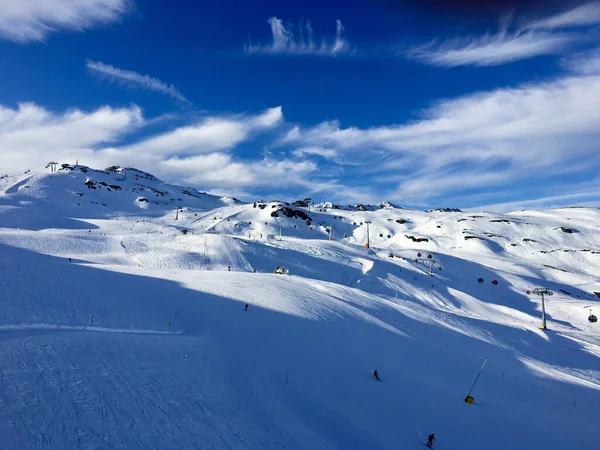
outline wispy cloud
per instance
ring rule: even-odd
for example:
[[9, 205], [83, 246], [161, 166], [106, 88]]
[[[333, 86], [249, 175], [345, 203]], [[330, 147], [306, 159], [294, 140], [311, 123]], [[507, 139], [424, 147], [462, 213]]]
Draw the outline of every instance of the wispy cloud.
[[0, 0], [0, 39], [23, 43], [34, 41], [42, 41], [51, 33], [62, 29], [78, 31], [116, 21], [130, 9], [130, 0]]
[[324, 38], [315, 39], [314, 32], [310, 22], [300, 21], [298, 25], [295, 33], [292, 25], [286, 28], [282, 20], [272, 16], [268, 21], [271, 29], [271, 36], [272, 40], [270, 44], [248, 44], [245, 48], [247, 53], [285, 54], [306, 55], [336, 56], [341, 55], [350, 55], [355, 53], [355, 49], [342, 36], [344, 28], [340, 20], [336, 20], [336, 29], [335, 38], [328, 40]]
[[172, 85], [169, 85], [157, 79], [147, 75], [143, 75], [133, 71], [120, 69], [108, 64], [88, 60], [86, 63], [87, 68], [103, 77], [111, 80], [121, 82], [133, 86], [161, 93], [169, 96], [179, 101], [187, 104], [191, 104], [188, 99], [184, 97], [182, 93]]
[[326, 159], [331, 159], [335, 158], [338, 154], [336, 150], [332, 148], [314, 147], [303, 147], [293, 151], [292, 154], [297, 157], [302, 157], [306, 155], [310, 155], [319, 156]]
[[577, 54], [562, 60], [562, 64], [565, 69], [583, 75], [589, 75], [600, 74], [600, 48], [595, 49]]
[[585, 28], [600, 23], [600, 2], [594, 2], [551, 17], [527, 23], [514, 28], [508, 19], [497, 33], [487, 33], [482, 36], [475, 36], [456, 38], [444, 41], [434, 41], [411, 49], [405, 54], [410, 58], [418, 60], [426, 64], [445, 67], [452, 67], [469, 65], [478, 66], [493, 66], [544, 55], [560, 54], [583, 39]]
[[446, 67], [453, 67], [469, 65], [480, 66], [493, 66], [530, 58], [536, 56], [561, 53], [573, 41], [573, 37], [565, 34], [557, 35], [543, 32], [511, 33], [504, 30], [496, 34], [487, 34], [481, 37], [465, 38], [459, 38], [441, 43], [432, 43], [413, 48], [408, 52], [408, 56], [427, 64]]
[[538, 29], [555, 29], [577, 27], [595, 25], [600, 23], [600, 2], [597, 1], [585, 4], [568, 11], [543, 19], [532, 22], [525, 27], [527, 28]]

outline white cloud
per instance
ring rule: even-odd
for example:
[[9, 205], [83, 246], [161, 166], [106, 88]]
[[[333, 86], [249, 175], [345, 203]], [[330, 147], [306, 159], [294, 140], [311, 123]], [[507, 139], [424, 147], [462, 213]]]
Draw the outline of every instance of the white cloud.
[[0, 106], [0, 153], [3, 169], [7, 171], [44, 165], [49, 159], [73, 161], [84, 156], [93, 153], [93, 148], [116, 141], [127, 133], [144, 124], [141, 110], [136, 106], [118, 109], [104, 107], [88, 113], [75, 109], [62, 114], [55, 114], [33, 104], [20, 104], [15, 110]]
[[101, 62], [96, 62], [88, 60], [85, 65], [91, 71], [111, 80], [121, 82], [133, 86], [158, 92], [169, 96], [184, 103], [191, 104], [173, 85], [169, 85], [155, 78], [132, 71], [128, 70], [119, 69], [111, 65], [108, 65]]
[[130, 6], [130, 0], [0, 0], [0, 39], [8, 40], [21, 43], [44, 40], [48, 34], [63, 29], [81, 31], [88, 28], [116, 21], [127, 12]]
[[[406, 52], [406, 56], [430, 65], [452, 67], [469, 65], [480, 66], [493, 66], [544, 55], [560, 54], [583, 39], [582, 28], [600, 23], [600, 2], [593, 2], [554, 16], [528, 23], [518, 27], [513, 31], [508, 20], [497, 33], [487, 33], [482, 36], [475, 36], [452, 39], [440, 42], [436, 41], [416, 47]], [[556, 31], [567, 28], [579, 28], [570, 32]]]
[[283, 120], [282, 107], [276, 107], [267, 110], [263, 113], [255, 116], [245, 117], [210, 117], [196, 124], [175, 129], [140, 141], [126, 147], [122, 150], [132, 152], [144, 152], [162, 155], [207, 153], [222, 150], [229, 150], [248, 138], [253, 133], [257, 133], [274, 127]]
[[183, 158], [172, 158], [161, 163], [165, 169], [181, 176], [188, 183], [207, 187], [209, 189], [225, 189], [236, 190], [244, 188], [257, 189], [263, 187], [269, 187], [275, 190], [292, 186], [314, 187], [314, 183], [306, 177], [317, 170], [317, 166], [313, 162], [305, 161], [300, 162], [287, 160], [258, 160], [247, 161], [234, 158], [231, 154], [213, 153]]
[[595, 75], [600, 74], [600, 48], [595, 48], [597, 49], [577, 54], [573, 56], [563, 59], [562, 64], [567, 70], [584, 75]]
[[336, 150], [331, 148], [313, 147], [303, 147], [293, 151], [292, 154], [297, 157], [302, 157], [306, 155], [311, 155], [318, 156], [322, 157], [326, 159], [331, 159], [335, 158], [338, 154]]
[[600, 2], [596, 1], [582, 5], [571, 10], [547, 18], [532, 22], [526, 28], [547, 29], [554, 29], [587, 26], [600, 24]]
[[294, 34], [293, 26], [286, 27], [281, 20], [276, 17], [272, 17], [268, 20], [271, 30], [271, 36], [272, 40], [271, 44], [264, 45], [251, 43], [246, 46], [247, 53], [285, 54], [308, 55], [334, 56], [343, 55], [350, 55], [355, 53], [355, 49], [342, 36], [344, 28], [340, 20], [336, 20], [336, 31], [335, 38], [329, 41], [324, 38], [320, 39], [319, 42], [315, 42], [314, 33], [310, 22], [299, 21], [296, 34]]

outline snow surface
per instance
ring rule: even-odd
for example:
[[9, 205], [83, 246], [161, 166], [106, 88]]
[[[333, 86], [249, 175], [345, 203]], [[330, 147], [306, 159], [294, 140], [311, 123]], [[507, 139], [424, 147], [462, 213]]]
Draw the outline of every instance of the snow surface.
[[[76, 166], [69, 170], [0, 178], [0, 449], [97, 449], [101, 448], [154, 449], [214, 448], [221, 449], [419, 449], [433, 431], [440, 449], [595, 448], [600, 409], [600, 325], [587, 322], [589, 311], [600, 313], [600, 243], [600, 209], [576, 208], [499, 214], [404, 210], [387, 203], [369, 212], [325, 203], [303, 210], [312, 221], [271, 214], [286, 205], [281, 202], [245, 203], [167, 184], [141, 171], [107, 172]], [[525, 291], [544, 286], [555, 292], [545, 300], [549, 330], [541, 331], [541, 299]], [[490, 359], [475, 389], [475, 405], [463, 402], [486, 356]], [[366, 249], [366, 220], [370, 220], [370, 248]], [[287, 267], [289, 275], [273, 274], [276, 266]], [[429, 277], [428, 254], [435, 260]], [[371, 375], [377, 368], [381, 383]]]

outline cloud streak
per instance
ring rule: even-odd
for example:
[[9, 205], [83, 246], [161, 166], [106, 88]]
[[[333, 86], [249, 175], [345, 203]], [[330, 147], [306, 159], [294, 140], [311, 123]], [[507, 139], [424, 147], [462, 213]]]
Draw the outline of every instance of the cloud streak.
[[407, 53], [409, 57], [430, 65], [445, 67], [452, 67], [472, 65], [477, 66], [494, 66], [542, 55], [559, 54], [573, 42], [573, 37], [565, 34], [558, 35], [542, 32], [510, 33], [503, 31], [494, 35], [488, 34], [481, 37], [457, 39], [446, 41], [440, 44], [432, 43], [414, 48]]
[[538, 20], [530, 23], [526, 28], [537, 29], [556, 29], [576, 27], [589, 26], [600, 24], [600, 2], [597, 1], [585, 4], [563, 13], [552, 16], [545, 19]]
[[157, 79], [147, 75], [143, 75], [133, 71], [120, 69], [110, 65], [99, 62], [88, 60], [86, 66], [90, 71], [110, 80], [120, 82], [132, 86], [157, 92], [171, 97], [183, 103], [190, 104], [192, 103], [178, 90], [171, 84], [171, 86]]
[[414, 59], [429, 65], [445, 67], [471, 66], [494, 66], [531, 58], [536, 56], [560, 54], [584, 39], [583, 29], [600, 23], [600, 2], [593, 2], [560, 14], [543, 19], [527, 23], [513, 30], [509, 21], [505, 23], [497, 33], [487, 33], [482, 36], [473, 36], [433, 42], [415, 47], [405, 53], [408, 58]]
[[102, 25], [116, 21], [130, 9], [130, 0], [0, 0], [0, 39], [21, 43], [36, 41], [43, 41], [48, 35], [61, 29], [68, 30], [82, 31], [89, 28]]
[[250, 54], [280, 54], [330, 56], [330, 57], [355, 54], [355, 50], [343, 37], [344, 28], [340, 20], [336, 20], [336, 31], [335, 38], [329, 41], [324, 38], [319, 39], [317, 43], [310, 21], [300, 21], [295, 32], [293, 26], [286, 27], [281, 19], [272, 16], [268, 21], [271, 31], [271, 44], [250, 44], [245, 47], [246, 52]]

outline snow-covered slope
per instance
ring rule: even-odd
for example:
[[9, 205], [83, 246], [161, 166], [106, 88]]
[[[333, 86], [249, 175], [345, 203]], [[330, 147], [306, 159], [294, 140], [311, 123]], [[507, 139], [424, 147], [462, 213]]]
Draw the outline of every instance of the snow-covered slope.
[[[0, 179], [0, 441], [3, 449], [56, 448], [151, 448], [420, 449], [429, 433], [435, 432], [439, 449], [593, 448], [600, 411], [600, 340], [597, 325], [587, 321], [590, 310], [599, 313], [600, 210], [588, 208], [527, 211], [505, 215], [449, 211], [413, 212], [385, 202], [381, 207], [337, 208], [326, 202], [307, 209], [279, 202], [243, 203], [164, 183], [142, 171], [108, 172], [76, 166], [50, 174], [24, 174]], [[541, 331], [541, 299], [525, 291], [545, 286], [555, 293], [546, 299], [548, 330]], [[490, 359], [473, 392], [475, 405], [463, 402], [486, 356]], [[289, 275], [273, 274], [275, 267], [284, 265]], [[377, 369], [383, 381], [377, 382], [371, 373]], [[368, 220], [370, 248], [366, 248]]]

